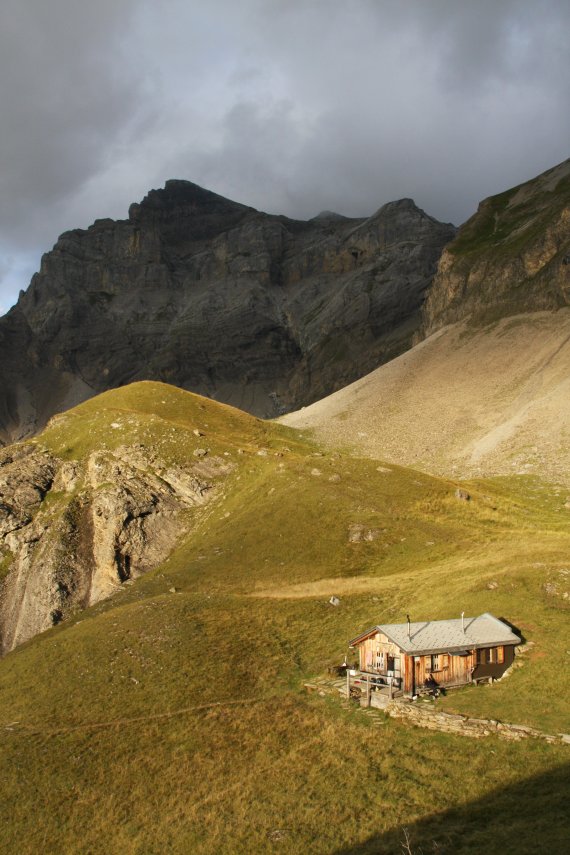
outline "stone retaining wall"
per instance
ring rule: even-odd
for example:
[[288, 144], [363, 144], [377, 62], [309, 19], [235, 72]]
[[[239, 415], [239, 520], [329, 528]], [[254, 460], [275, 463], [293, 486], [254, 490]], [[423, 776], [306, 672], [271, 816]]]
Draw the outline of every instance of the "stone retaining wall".
[[[436, 709], [429, 701], [413, 701], [402, 698], [391, 699], [383, 693], [373, 691], [368, 704], [364, 695], [360, 701], [361, 707], [368, 708], [373, 716], [382, 712], [391, 717], [402, 719], [412, 725], [438, 731], [452, 733], [479, 739], [494, 734], [505, 740], [516, 741], [528, 738], [541, 739], [552, 744], [570, 744], [570, 734], [548, 734], [533, 727], [448, 713]], [[333, 680], [329, 679], [318, 679], [312, 683], [306, 683], [305, 688], [310, 692], [316, 692], [320, 695], [332, 694], [346, 698], [346, 684], [344, 679]]]
[[385, 713], [391, 717], [403, 719], [414, 725], [428, 729], [480, 738], [495, 734], [504, 739], [515, 741], [527, 738], [538, 738], [550, 743], [570, 743], [570, 734], [551, 735], [529, 726], [505, 723], [494, 720], [479, 719], [457, 714], [451, 714], [433, 709], [422, 703], [399, 700], [393, 700], [385, 707]]

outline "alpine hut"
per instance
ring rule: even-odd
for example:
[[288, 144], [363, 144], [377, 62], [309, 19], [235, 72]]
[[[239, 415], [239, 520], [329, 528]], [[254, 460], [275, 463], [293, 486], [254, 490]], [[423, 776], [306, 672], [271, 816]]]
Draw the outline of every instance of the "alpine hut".
[[491, 681], [501, 677], [514, 660], [514, 649], [521, 641], [508, 624], [486, 612], [478, 617], [464, 617], [446, 620], [384, 624], [374, 626], [350, 641], [349, 646], [359, 652], [359, 671], [350, 671], [349, 688], [351, 682], [366, 686], [368, 696], [373, 689], [409, 697], [441, 687], [454, 687], [483, 680]]

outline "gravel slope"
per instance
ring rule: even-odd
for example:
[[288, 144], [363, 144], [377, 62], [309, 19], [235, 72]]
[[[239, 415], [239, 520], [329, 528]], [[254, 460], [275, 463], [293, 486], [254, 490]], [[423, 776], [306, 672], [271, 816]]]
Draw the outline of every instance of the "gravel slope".
[[534, 473], [570, 483], [570, 308], [553, 312], [542, 312], [511, 317], [483, 328], [471, 329], [466, 322], [446, 327], [396, 359], [349, 386], [316, 403], [280, 419], [283, 423], [300, 428], [313, 428], [320, 439], [330, 445], [351, 447], [354, 452], [383, 460], [417, 467], [438, 474], [465, 477], [482, 475]]

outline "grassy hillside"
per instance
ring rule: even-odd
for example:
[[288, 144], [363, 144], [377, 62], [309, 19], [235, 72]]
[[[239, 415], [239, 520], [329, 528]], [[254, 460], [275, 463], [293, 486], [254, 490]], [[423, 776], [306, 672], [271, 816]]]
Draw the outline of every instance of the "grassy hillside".
[[[291, 428], [262, 422], [228, 408], [158, 384], [139, 384], [98, 397], [61, 418], [38, 440], [60, 455], [77, 460], [102, 444], [142, 442], [150, 452], [181, 461], [200, 443], [237, 464], [216, 501], [196, 513], [194, 528], [164, 564], [115, 596], [25, 644], [0, 662], [1, 851], [79, 853], [355, 853], [400, 852], [408, 836], [413, 851], [535, 853], [537, 838], [546, 852], [562, 852], [568, 822], [561, 794], [568, 777], [568, 749], [534, 742], [511, 744], [492, 738], [482, 742], [412, 729], [390, 719], [377, 724], [334, 698], [307, 695], [302, 685], [345, 656], [348, 638], [380, 620], [438, 618], [489, 611], [513, 621], [535, 645], [527, 662], [502, 683], [449, 695], [442, 703], [478, 715], [531, 724], [556, 732], [570, 729], [561, 666], [569, 646], [566, 564], [570, 539], [554, 487], [527, 476], [469, 482], [470, 503], [455, 499], [455, 482], [326, 450]], [[350, 543], [353, 526], [363, 526], [373, 539]], [[332, 593], [342, 600], [336, 608], [327, 603]]]
[[[60, 457], [82, 461], [93, 450], [116, 448], [121, 445], [139, 443], [146, 445], [150, 453], [159, 454], [168, 461], [183, 462], [198, 445], [208, 446], [212, 453], [235, 452], [240, 446], [249, 451], [257, 450], [266, 443], [295, 439], [292, 434], [234, 408], [162, 383], [141, 382], [107, 392], [53, 418], [39, 441]], [[195, 430], [201, 431], [199, 438], [194, 434]]]

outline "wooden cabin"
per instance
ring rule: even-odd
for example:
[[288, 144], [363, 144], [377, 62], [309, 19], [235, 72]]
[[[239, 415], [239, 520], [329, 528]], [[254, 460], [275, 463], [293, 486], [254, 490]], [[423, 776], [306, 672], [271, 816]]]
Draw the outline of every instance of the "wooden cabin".
[[514, 648], [522, 641], [507, 624], [488, 613], [475, 617], [462, 617], [458, 619], [377, 625], [351, 640], [350, 647], [358, 650], [360, 672], [352, 676], [367, 685], [367, 690], [387, 688], [390, 694], [411, 697], [431, 689], [460, 686], [469, 683], [500, 678], [514, 660]]

